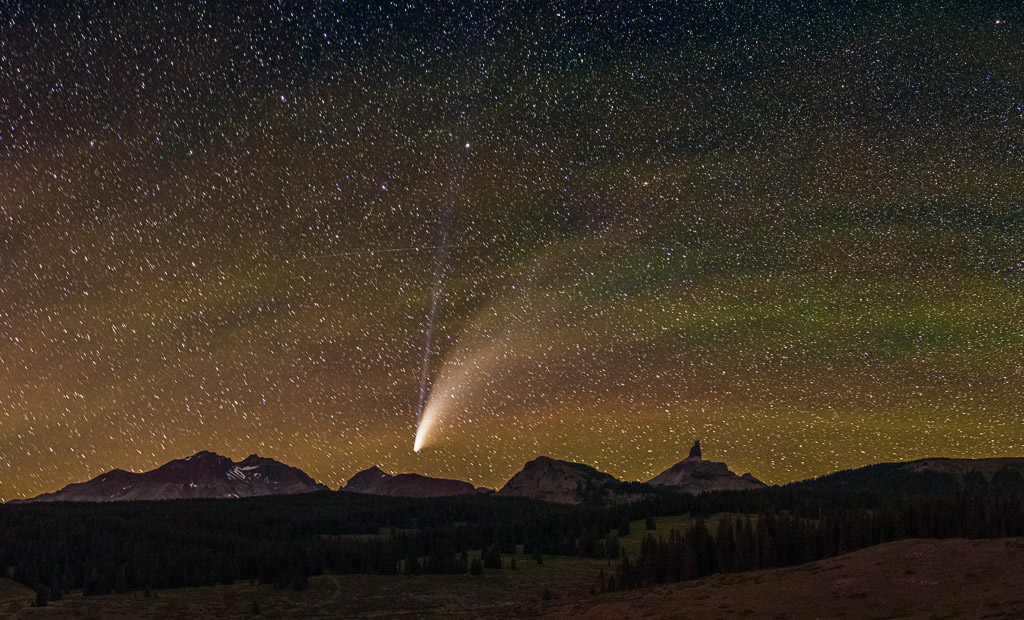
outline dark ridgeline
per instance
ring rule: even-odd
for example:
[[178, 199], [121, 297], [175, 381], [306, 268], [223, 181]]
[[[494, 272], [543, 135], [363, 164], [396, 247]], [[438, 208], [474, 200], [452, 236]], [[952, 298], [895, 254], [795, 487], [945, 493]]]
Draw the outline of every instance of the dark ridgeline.
[[327, 572], [380, 574], [461, 573], [477, 569], [467, 561], [470, 550], [484, 550], [479, 570], [506, 568], [501, 556], [520, 546], [541, 561], [546, 554], [619, 559], [619, 536], [629, 533], [631, 522], [646, 520], [648, 529], [656, 527], [656, 517], [689, 514], [699, 519], [686, 532], [651, 531], [636, 557], [623, 558], [600, 586], [602, 590], [641, 586], [722, 572], [790, 565], [827, 557], [884, 542], [911, 537], [995, 537], [1024, 535], [1024, 459], [964, 461], [936, 459], [910, 463], [878, 465], [779, 487], [687, 494], [667, 488], [648, 488], [631, 501], [561, 504], [499, 494], [420, 499], [322, 491], [297, 495], [234, 499], [140, 502], [7, 504], [0, 507], [0, 566], [9, 567], [15, 580], [52, 597], [75, 588], [93, 594], [228, 583], [242, 579], [303, 589], [309, 577]]
[[398, 497], [429, 498], [472, 494], [485, 492], [485, 489], [478, 489], [468, 482], [453, 479], [435, 478], [413, 473], [393, 475], [385, 473], [378, 466], [374, 466], [357, 473], [339, 491]]

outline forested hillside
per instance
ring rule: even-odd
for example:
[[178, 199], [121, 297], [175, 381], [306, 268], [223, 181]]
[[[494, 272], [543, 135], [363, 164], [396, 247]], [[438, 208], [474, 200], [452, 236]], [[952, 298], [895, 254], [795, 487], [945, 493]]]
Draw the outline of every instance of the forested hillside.
[[[928, 537], [999, 537], [1024, 535], [1024, 485], [1016, 469], [1005, 467], [988, 476], [972, 470], [960, 479], [950, 473], [878, 469], [870, 486], [812, 482], [746, 491], [721, 491], [696, 496], [660, 491], [638, 501], [614, 504], [560, 505], [523, 498], [479, 496], [426, 499], [395, 498], [332, 492], [225, 500], [190, 500], [104, 504], [29, 504], [0, 506], [0, 563], [11, 577], [52, 599], [77, 588], [92, 594], [218, 584], [244, 580], [302, 589], [310, 576], [326, 573], [401, 574], [456, 573], [505, 568], [502, 557], [520, 548], [540, 561], [551, 555], [620, 559], [601, 589], [619, 589], [698, 577], [709, 574], [797, 564], [901, 538]], [[620, 537], [630, 534], [630, 522], [670, 515], [690, 515], [696, 520], [684, 531], [651, 531], [633, 558], [620, 553]]]

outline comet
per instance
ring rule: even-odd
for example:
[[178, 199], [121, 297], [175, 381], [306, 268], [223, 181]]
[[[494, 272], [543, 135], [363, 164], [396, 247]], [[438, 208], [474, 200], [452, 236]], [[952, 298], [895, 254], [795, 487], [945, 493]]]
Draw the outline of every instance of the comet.
[[[618, 247], [625, 248], [627, 244], [606, 240], [556, 244], [535, 255], [526, 263], [515, 268], [508, 274], [509, 286], [468, 323], [451, 349], [445, 355], [431, 386], [427, 378], [429, 359], [425, 348], [421, 375], [418, 423], [414, 443], [414, 451], [419, 452], [431, 442], [431, 435], [445, 418], [459, 410], [468, 411], [488, 399], [487, 387], [501, 381], [504, 375], [544, 357], [553, 343], [559, 341], [559, 319], [570, 313], [573, 302], [549, 287], [555, 275], [566, 273], [566, 264], [593, 263], [587, 251]], [[432, 329], [428, 320], [428, 335]], [[583, 273], [578, 268], [572, 273]]]
[[501, 378], [502, 374], [529, 358], [532, 338], [528, 335], [545, 332], [551, 321], [562, 310], [562, 306], [537, 288], [535, 281], [545, 279], [552, 269], [559, 270], [568, 253], [574, 252], [573, 248], [558, 247], [536, 256], [509, 276], [516, 284], [510, 284], [505, 292], [479, 311], [467, 324], [453, 346], [445, 355], [422, 408], [414, 443], [414, 451], [418, 452], [430, 443], [431, 435], [443, 419], [460, 409], [464, 411], [486, 397], [487, 385]]
[[475, 337], [461, 343], [457, 349], [457, 353], [446, 358], [427, 399], [420, 418], [414, 443], [414, 451], [419, 452], [428, 442], [431, 432], [437, 424], [441, 420], [454, 410], [460, 402], [466, 402], [481, 385], [480, 377], [492, 376], [497, 369], [503, 357], [510, 349], [508, 337], [492, 340], [489, 346], [483, 345], [482, 338]]

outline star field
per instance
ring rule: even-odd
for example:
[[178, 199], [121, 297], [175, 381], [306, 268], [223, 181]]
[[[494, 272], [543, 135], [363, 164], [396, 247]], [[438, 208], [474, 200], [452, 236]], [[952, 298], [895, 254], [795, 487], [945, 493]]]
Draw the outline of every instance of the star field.
[[[935, 456], [1024, 456], [1024, 5], [1018, 2], [871, 6], [650, 3], [621, 8], [540, 2], [455, 9], [408, 3], [179, 3], [87, 2], [62, 9], [15, 2], [0, 18], [0, 499], [33, 496], [117, 467], [139, 471], [205, 449], [237, 458], [254, 452], [286, 462], [333, 486], [371, 465], [499, 486], [537, 454], [584, 462], [624, 479], [646, 479], [683, 458], [696, 438], [708, 457], [774, 484], [873, 462]], [[439, 413], [424, 450], [414, 453], [420, 373], [433, 288], [441, 282], [428, 368], [430, 399]], [[443, 278], [437, 268], [438, 245], [445, 248]]]

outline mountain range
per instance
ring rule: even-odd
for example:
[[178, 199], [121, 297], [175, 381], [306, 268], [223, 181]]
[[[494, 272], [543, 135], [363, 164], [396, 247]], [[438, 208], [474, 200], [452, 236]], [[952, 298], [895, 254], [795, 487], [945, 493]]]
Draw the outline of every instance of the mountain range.
[[117, 469], [106, 472], [89, 481], [71, 484], [57, 491], [21, 501], [28, 502], [76, 501], [95, 502], [206, 498], [231, 498], [303, 493], [327, 489], [302, 471], [275, 460], [254, 454], [237, 463], [226, 457], [207, 451], [202, 451], [191, 456], [171, 461], [156, 469], [142, 473], [135, 473]]
[[[18, 502], [105, 502], [116, 501], [247, 497], [282, 494], [294, 494], [328, 490], [298, 468], [254, 454], [237, 463], [213, 452], [203, 451], [192, 456], [175, 460], [149, 472], [135, 473], [114, 469], [89, 480]], [[703, 459], [699, 440], [691, 449], [688, 457], [645, 482], [624, 482], [591, 466], [542, 456], [530, 461], [495, 494], [499, 496], [523, 497], [565, 504], [626, 501], [655, 494], [660, 489], [693, 494], [714, 491], [743, 491], [766, 486], [750, 474], [737, 475], [724, 463]], [[990, 486], [1016, 488], [1024, 481], [1024, 457], [979, 459], [932, 458], [900, 463], [880, 463], [790, 484], [830, 488], [887, 489], [912, 488], [925, 492], [954, 493], [959, 489]], [[494, 491], [459, 480], [430, 477], [414, 473], [390, 474], [374, 466], [353, 475], [338, 491], [396, 497], [430, 498], [489, 493]]]
[[[497, 492], [497, 496], [525, 497], [551, 502], [573, 504], [587, 502], [622, 501], [651, 494], [653, 486], [691, 493], [719, 490], [744, 490], [765, 486], [749, 474], [739, 476], [730, 471], [726, 464], [702, 460], [699, 440], [691, 449], [689, 457], [646, 483], [625, 482], [588, 465], [541, 456], [529, 462]], [[375, 466], [355, 474], [341, 490], [368, 494], [411, 497], [435, 497], [491, 492], [462, 481], [432, 478], [415, 474], [391, 475]]]
[[[305, 493], [328, 489], [300, 470], [272, 459], [252, 455], [238, 463], [212, 452], [202, 451], [192, 456], [171, 461], [152, 471], [137, 473], [114, 469], [86, 482], [71, 484], [57, 491], [21, 501], [28, 502], [76, 501], [97, 502], [144, 500], [247, 497], [276, 494]], [[755, 488], [763, 485], [747, 474], [742, 477], [733, 474], [725, 464], [701, 460], [699, 440], [691, 450], [689, 457], [645, 484], [623, 482], [590, 466], [541, 456], [529, 462], [498, 491], [497, 495], [524, 497], [560, 503], [618, 501], [650, 493], [654, 485], [693, 493], [706, 491]], [[427, 498], [492, 493], [492, 489], [478, 488], [465, 481], [430, 477], [414, 473], [388, 474], [375, 465], [354, 475], [338, 491], [397, 497]]]

